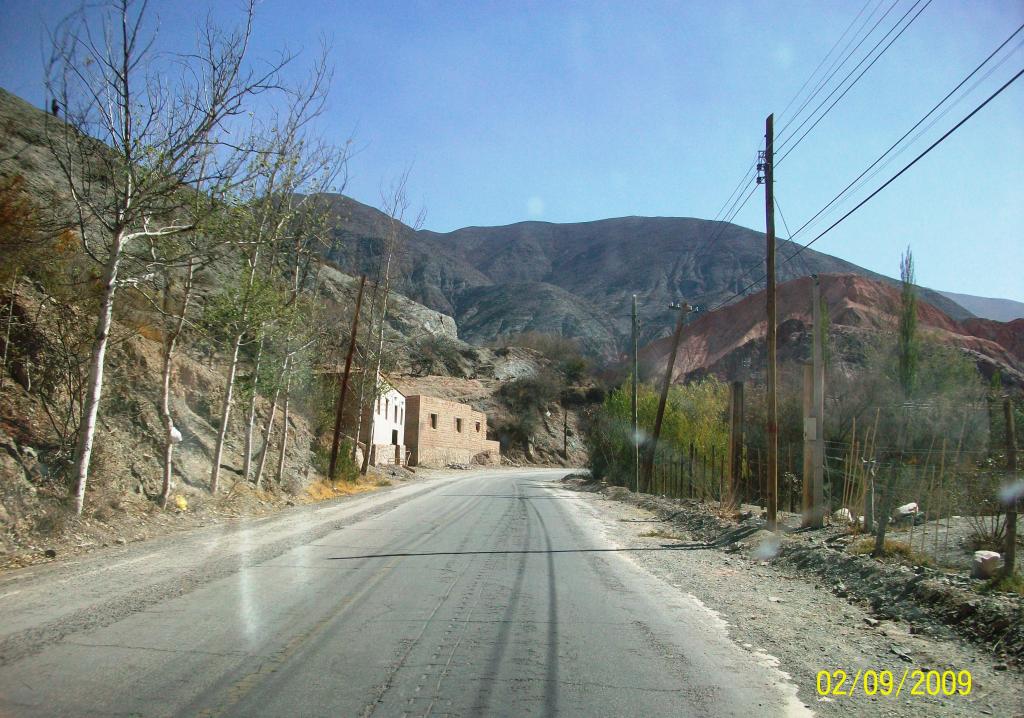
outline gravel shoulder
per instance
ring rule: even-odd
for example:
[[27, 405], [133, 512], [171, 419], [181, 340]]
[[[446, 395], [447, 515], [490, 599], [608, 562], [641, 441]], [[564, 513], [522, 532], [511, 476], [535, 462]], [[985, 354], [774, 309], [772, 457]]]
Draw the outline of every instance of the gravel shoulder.
[[[633, 561], [679, 590], [698, 599], [726, 622], [731, 638], [748, 651], [770, 657], [798, 688], [799, 699], [821, 716], [1024, 716], [1024, 679], [1019, 671], [993, 658], [991, 653], [947, 632], [926, 631], [902, 621], [876, 618], [877, 612], [852, 597], [839, 597], [823, 582], [775, 561], [761, 559], [757, 550], [687, 548], [687, 543], [702, 546], [704, 540], [666, 521], [653, 511], [591, 491], [580, 491], [610, 541], [622, 547], [642, 549], [629, 552]], [[858, 694], [851, 697], [818, 697], [815, 680], [820, 670], [845, 669], [851, 677], [859, 671], [890, 671], [898, 677], [906, 670], [971, 671], [973, 686], [968, 696], [911, 696], [905, 689], [898, 698]]]

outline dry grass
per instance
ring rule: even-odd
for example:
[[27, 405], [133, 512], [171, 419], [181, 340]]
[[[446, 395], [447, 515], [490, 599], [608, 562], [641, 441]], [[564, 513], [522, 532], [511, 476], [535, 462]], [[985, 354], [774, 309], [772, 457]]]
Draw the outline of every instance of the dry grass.
[[1013, 576], [1002, 578], [997, 577], [990, 580], [981, 585], [978, 589], [980, 593], [1001, 592], [1013, 593], [1024, 597], [1024, 577], [1019, 574], [1014, 574]]
[[137, 327], [137, 333], [146, 339], [154, 342], [161, 343], [164, 341], [164, 334], [162, 330], [149, 324], [142, 324]]
[[314, 482], [307, 487], [305, 498], [307, 503], [313, 503], [328, 500], [339, 497], [353, 495], [374, 490], [379, 484], [360, 478], [353, 482], [343, 481], [330, 482], [325, 480]]
[[[906, 543], [887, 538], [884, 543], [883, 554], [885, 558], [894, 558], [909, 565], [930, 566], [935, 563], [930, 556], [914, 549]], [[870, 555], [874, 550], [875, 540], [873, 536], [867, 536], [856, 541], [849, 546], [848, 552], [855, 555]]]

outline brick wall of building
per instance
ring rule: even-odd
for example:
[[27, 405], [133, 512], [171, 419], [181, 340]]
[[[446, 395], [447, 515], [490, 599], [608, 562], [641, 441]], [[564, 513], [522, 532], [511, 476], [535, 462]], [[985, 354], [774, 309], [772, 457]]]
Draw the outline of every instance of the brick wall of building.
[[495, 464], [500, 462], [499, 442], [487, 440], [486, 415], [465, 404], [422, 395], [406, 396], [406, 443], [410, 451], [410, 464], [424, 466], [443, 466], [454, 463], [468, 463], [483, 453], [487, 461]]

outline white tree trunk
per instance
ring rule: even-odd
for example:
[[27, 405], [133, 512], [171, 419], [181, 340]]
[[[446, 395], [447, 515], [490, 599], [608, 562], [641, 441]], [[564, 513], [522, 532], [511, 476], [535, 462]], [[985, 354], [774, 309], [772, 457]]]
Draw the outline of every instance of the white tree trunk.
[[275, 392], [264, 430], [264, 440], [257, 464], [254, 482], [257, 489], [261, 487], [261, 479], [265, 466], [266, 460], [272, 437], [273, 426], [280, 394], [280, 390]]
[[4, 387], [5, 378], [8, 367], [8, 360], [13, 319], [15, 299], [15, 295], [17, 288], [17, 283], [20, 277], [20, 273], [16, 272], [11, 285], [11, 294], [8, 309], [7, 323], [5, 333], [3, 360], [2, 372], [0, 370], [0, 390]]
[[286, 379], [285, 394], [282, 419], [283, 418], [280, 448], [276, 473], [276, 482], [280, 485], [282, 481], [286, 458], [286, 453], [288, 437], [290, 412], [290, 391], [291, 375], [290, 371]]
[[102, 390], [105, 365], [105, 356], [109, 340], [113, 308], [125, 231], [121, 230], [115, 236], [103, 274], [103, 291], [100, 302], [96, 331], [91, 354], [89, 375], [76, 449], [74, 471], [76, 484], [74, 505], [76, 514], [81, 515], [83, 508]]
[[265, 425], [263, 433], [264, 439], [255, 475], [255, 484], [256, 488], [260, 488], [262, 474], [264, 469], [272, 438], [273, 427], [281, 392], [280, 385], [280, 381], [287, 372], [291, 356], [286, 356], [282, 369], [281, 375], [278, 379], [277, 386], [273, 397], [272, 404]]
[[163, 477], [161, 496], [161, 507], [165, 509], [172, 489], [172, 464], [174, 444], [173, 431], [174, 427], [170, 409], [170, 384], [173, 355], [177, 340], [182, 330], [190, 301], [192, 289], [192, 282], [194, 271], [194, 258], [190, 258], [184, 288], [184, 295], [181, 310], [176, 319], [173, 329], [169, 332], [165, 345], [162, 376], [161, 411], [165, 433]]
[[264, 340], [261, 339], [255, 360], [252, 390], [246, 424], [244, 453], [243, 474], [244, 480], [249, 481], [252, 465], [252, 456], [253, 434], [256, 416], [256, 407], [258, 395], [259, 375], [264, 345]]
[[213, 460], [210, 483], [210, 493], [216, 495], [218, 488], [219, 476], [221, 463], [233, 398], [233, 388], [237, 372], [238, 361], [243, 335], [239, 334], [235, 338], [232, 358], [228, 370], [225, 395], [222, 404], [220, 425]]
[[375, 364], [375, 370], [372, 378], [371, 407], [366, 445], [361, 468], [361, 474], [366, 475], [368, 471], [370, 456], [373, 450], [376, 412], [373, 408], [378, 395], [378, 379], [382, 362], [388, 302], [389, 286], [389, 271], [393, 250], [389, 250], [385, 267], [380, 329], [377, 356]]

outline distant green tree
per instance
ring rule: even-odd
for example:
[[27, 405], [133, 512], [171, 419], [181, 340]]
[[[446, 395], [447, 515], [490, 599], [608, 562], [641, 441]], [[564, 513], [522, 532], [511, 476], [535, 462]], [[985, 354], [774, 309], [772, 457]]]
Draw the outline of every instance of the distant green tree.
[[900, 270], [902, 286], [898, 336], [899, 380], [905, 398], [909, 399], [914, 393], [918, 370], [919, 356], [919, 339], [917, 335], [917, 300], [914, 282], [914, 269], [912, 253], [908, 245], [906, 252], [901, 258]]
[[899, 483], [907, 472], [902, 462], [903, 447], [908, 438], [911, 422], [909, 401], [916, 391], [919, 366], [919, 339], [917, 335], [917, 301], [914, 279], [913, 257], [909, 246], [901, 258], [900, 266], [901, 284], [901, 302], [897, 341], [898, 378], [903, 400], [899, 425], [897, 449], [900, 456], [898, 460], [895, 451], [889, 453], [888, 466], [883, 469], [884, 479], [880, 512], [873, 555], [880, 558], [884, 553], [885, 536], [894, 497]]
[[[713, 377], [685, 385], [674, 385], [670, 388], [659, 443], [660, 448], [680, 457], [687, 456], [691, 443], [699, 457], [709, 457], [713, 450], [719, 457], [724, 456], [728, 442], [728, 425], [724, 419], [728, 408], [728, 385]], [[631, 486], [633, 479], [633, 440], [631, 434], [631, 399], [628, 381], [619, 388], [609, 393], [601, 407], [589, 415], [584, 431], [584, 439], [588, 447], [592, 474], [618, 485]], [[638, 426], [641, 434], [650, 434], [653, 430], [659, 397], [658, 393], [651, 385], [641, 384], [638, 388]]]

